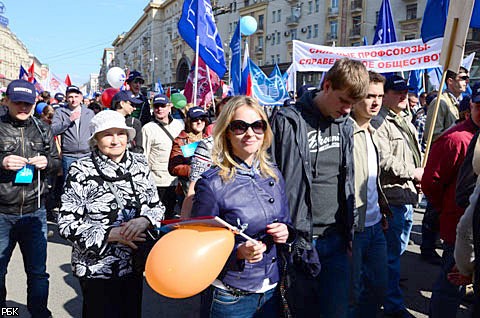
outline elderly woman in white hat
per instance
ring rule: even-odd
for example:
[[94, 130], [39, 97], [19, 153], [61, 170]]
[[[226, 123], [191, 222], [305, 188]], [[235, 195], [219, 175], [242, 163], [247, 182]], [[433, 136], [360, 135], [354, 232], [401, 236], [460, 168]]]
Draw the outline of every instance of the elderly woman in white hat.
[[73, 274], [79, 278], [83, 296], [83, 317], [141, 317], [142, 288], [143, 282], [142, 268], [138, 269], [134, 263], [133, 253], [139, 243], [144, 242], [146, 238], [145, 230], [159, 226], [165, 210], [159, 199], [154, 180], [143, 155], [129, 152], [127, 148], [128, 142], [135, 137], [135, 129], [126, 126], [124, 117], [120, 113], [113, 111], [102, 111], [93, 118], [90, 124], [92, 134], [89, 141], [92, 148], [92, 154], [73, 163], [67, 175], [58, 224], [60, 235], [73, 243], [72, 262]]

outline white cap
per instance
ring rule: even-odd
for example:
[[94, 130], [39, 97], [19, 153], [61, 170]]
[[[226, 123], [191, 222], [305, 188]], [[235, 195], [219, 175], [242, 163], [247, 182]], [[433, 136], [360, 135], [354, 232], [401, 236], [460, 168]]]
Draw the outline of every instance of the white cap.
[[108, 110], [104, 110], [95, 115], [92, 119], [89, 125], [90, 130], [91, 134], [89, 140], [92, 140], [97, 133], [103, 131], [113, 128], [126, 129], [128, 136], [128, 140], [135, 138], [136, 133], [135, 129], [126, 125], [125, 118], [123, 115], [116, 111]]

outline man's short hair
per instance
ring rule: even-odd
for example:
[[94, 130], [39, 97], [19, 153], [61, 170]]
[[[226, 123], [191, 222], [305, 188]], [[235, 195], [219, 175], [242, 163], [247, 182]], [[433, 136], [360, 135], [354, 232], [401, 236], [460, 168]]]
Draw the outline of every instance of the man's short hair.
[[346, 92], [353, 100], [361, 100], [367, 96], [369, 83], [369, 76], [366, 68], [361, 61], [354, 60], [347, 58], [343, 58], [335, 62], [335, 63], [326, 74], [324, 82], [329, 80], [334, 90], [346, 90]]
[[446, 77], [446, 79], [452, 78], [450, 79], [456, 79], [456, 78], [458, 74], [463, 72], [464, 73], [468, 73], [468, 71], [465, 67], [461, 66], [459, 69], [459, 72], [457, 73], [450, 70], [447, 70]]
[[376, 72], [372, 71], [368, 71], [369, 77], [369, 82], [372, 83], [380, 83], [383, 85], [384, 85], [386, 80], [384, 76]]

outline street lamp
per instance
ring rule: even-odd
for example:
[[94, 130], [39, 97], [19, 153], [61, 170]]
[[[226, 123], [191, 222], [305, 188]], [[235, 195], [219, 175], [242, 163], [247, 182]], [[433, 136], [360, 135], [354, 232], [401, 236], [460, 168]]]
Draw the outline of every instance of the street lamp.
[[150, 60], [152, 67], [152, 91], [155, 92], [155, 76], [154, 78], [155, 70], [155, 61], [158, 60], [158, 56], [157, 58], [153, 52], [152, 53], [152, 58]]

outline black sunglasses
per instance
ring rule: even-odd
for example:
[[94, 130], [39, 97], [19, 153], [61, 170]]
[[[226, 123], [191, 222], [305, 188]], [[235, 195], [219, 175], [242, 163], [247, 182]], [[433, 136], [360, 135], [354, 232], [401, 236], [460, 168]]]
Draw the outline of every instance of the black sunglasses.
[[154, 104], [153, 107], [156, 108], [164, 108], [168, 106], [168, 104]]
[[267, 128], [267, 123], [263, 120], [259, 120], [249, 124], [242, 120], [234, 120], [228, 126], [231, 132], [232, 132], [236, 135], [240, 135], [245, 134], [249, 127], [251, 127], [254, 133], [259, 134], [264, 134]]
[[463, 75], [465, 76], [460, 76], [459, 79], [464, 80], [469, 80], [469, 76], [467, 75]]

